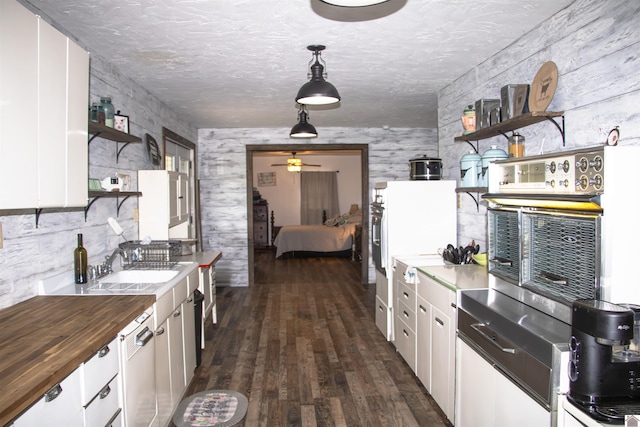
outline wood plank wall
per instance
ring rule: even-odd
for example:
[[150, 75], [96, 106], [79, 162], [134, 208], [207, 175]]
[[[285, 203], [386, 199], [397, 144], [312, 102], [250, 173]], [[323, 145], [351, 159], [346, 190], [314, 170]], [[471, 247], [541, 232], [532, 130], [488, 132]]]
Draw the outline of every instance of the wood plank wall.
[[[531, 83], [539, 67], [547, 61], [555, 62], [559, 70], [558, 86], [554, 97], [547, 111], [565, 111], [566, 147], [562, 147], [561, 135], [553, 124], [545, 122], [520, 130], [525, 139], [526, 156], [602, 144], [612, 128], [619, 125], [621, 133], [620, 145], [640, 145], [640, 129], [637, 125], [640, 112], [640, 30], [640, 11], [638, 3], [624, 0], [578, 0], [508, 47], [458, 78], [439, 93], [439, 122], [438, 127], [440, 152], [449, 177], [459, 171], [459, 160], [471, 148], [465, 143], [453, 143], [454, 137], [462, 134], [463, 128], [460, 119], [465, 106], [483, 98], [500, 98], [500, 87], [508, 84]], [[458, 240], [461, 245], [476, 238], [486, 250], [486, 205], [482, 204], [478, 211], [471, 197], [463, 194], [458, 212]], [[507, 151], [507, 140], [500, 136], [479, 142], [480, 154], [494, 144]]]

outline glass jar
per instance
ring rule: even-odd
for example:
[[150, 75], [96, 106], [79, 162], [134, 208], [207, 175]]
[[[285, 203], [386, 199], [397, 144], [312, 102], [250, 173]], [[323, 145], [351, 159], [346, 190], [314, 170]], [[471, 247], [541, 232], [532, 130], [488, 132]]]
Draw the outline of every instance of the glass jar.
[[93, 122], [98, 122], [98, 104], [94, 102], [91, 106], [90, 109], [90, 120]]
[[104, 110], [104, 115], [105, 119], [104, 124], [109, 127], [114, 128], [114, 118], [115, 110], [111, 102], [111, 97], [101, 97], [101, 103]]
[[524, 145], [525, 141], [525, 137], [515, 132], [514, 131], [513, 135], [508, 138], [509, 144], [508, 150], [510, 158], [517, 158], [524, 157], [524, 151], [525, 147]]

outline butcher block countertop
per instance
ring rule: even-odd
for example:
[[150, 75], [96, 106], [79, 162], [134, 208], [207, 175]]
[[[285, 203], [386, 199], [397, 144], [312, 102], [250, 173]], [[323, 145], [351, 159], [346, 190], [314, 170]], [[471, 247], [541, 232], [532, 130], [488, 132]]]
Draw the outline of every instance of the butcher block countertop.
[[82, 363], [111, 341], [121, 330], [155, 302], [155, 295], [119, 295], [115, 296], [88, 297], [84, 296], [37, 296], [7, 308], [0, 310], [0, 426], [4, 426], [77, 368]]

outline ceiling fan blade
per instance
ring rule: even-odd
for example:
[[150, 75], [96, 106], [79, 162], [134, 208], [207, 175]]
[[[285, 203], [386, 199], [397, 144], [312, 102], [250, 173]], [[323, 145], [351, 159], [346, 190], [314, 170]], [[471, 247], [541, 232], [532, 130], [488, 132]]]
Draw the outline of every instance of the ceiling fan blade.
[[274, 166], [289, 166], [286, 164], [271, 164], [272, 168]]
[[321, 165], [311, 164], [302, 163], [302, 166], [313, 167], [321, 167]]

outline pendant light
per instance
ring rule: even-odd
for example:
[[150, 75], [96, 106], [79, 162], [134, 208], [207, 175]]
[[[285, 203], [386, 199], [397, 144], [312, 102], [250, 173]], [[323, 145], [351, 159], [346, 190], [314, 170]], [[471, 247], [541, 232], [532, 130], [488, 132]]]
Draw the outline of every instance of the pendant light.
[[330, 83], [325, 80], [326, 74], [324, 71], [324, 67], [320, 62], [326, 64], [321, 57], [321, 52], [326, 47], [322, 45], [310, 45], [306, 48], [314, 53], [310, 63], [310, 73], [308, 73], [310, 80], [301, 87], [296, 97], [296, 102], [308, 105], [323, 105], [336, 103], [340, 101], [340, 96], [336, 88]]
[[346, 7], [360, 7], [369, 6], [377, 4], [383, 3], [390, 0], [320, 0], [323, 2], [332, 5]]
[[314, 126], [307, 122], [308, 114], [304, 105], [300, 105], [298, 116], [299, 116], [299, 122], [291, 128], [290, 137], [293, 138], [313, 138], [317, 137], [317, 132]]

